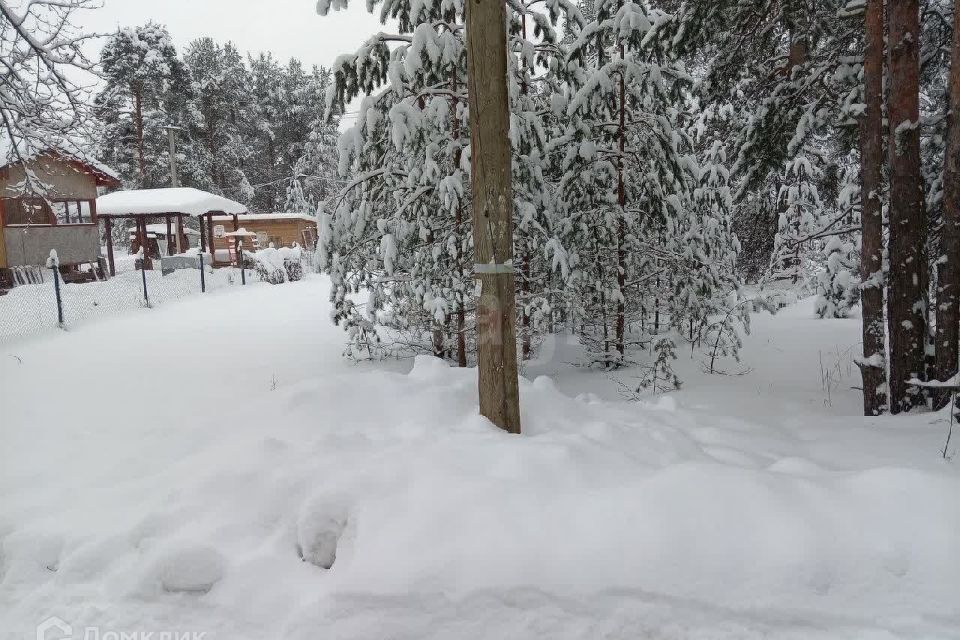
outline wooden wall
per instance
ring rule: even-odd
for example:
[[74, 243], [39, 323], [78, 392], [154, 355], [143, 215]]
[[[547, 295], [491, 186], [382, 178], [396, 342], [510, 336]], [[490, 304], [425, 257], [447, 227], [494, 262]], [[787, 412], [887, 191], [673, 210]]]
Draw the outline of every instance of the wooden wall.
[[[39, 180], [51, 186], [46, 196], [52, 199], [83, 200], [95, 200], [97, 196], [96, 180], [94, 176], [84, 173], [75, 165], [55, 157], [42, 156], [30, 161], [30, 166]], [[22, 195], [26, 176], [23, 164], [14, 163], [0, 169], [0, 197], [17, 197]]]
[[[264, 232], [277, 247], [291, 247], [295, 242], [304, 248], [304, 241], [302, 231], [306, 229], [316, 229], [316, 223], [305, 219], [293, 218], [270, 219], [267, 215], [263, 219], [253, 220], [249, 218], [240, 220], [238, 226], [252, 232], [257, 233]], [[223, 225], [225, 231], [230, 232], [234, 230], [232, 217], [214, 217], [214, 226]], [[228, 238], [215, 238], [215, 249], [228, 249]], [[269, 244], [264, 244], [262, 248], [266, 248]]]

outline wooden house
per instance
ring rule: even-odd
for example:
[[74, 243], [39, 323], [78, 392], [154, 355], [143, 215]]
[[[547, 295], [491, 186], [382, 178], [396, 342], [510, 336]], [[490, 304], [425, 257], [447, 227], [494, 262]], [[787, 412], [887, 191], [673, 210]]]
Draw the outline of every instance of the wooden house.
[[225, 237], [226, 233], [242, 228], [256, 234], [256, 246], [248, 249], [266, 248], [272, 245], [276, 248], [291, 247], [295, 244], [311, 251], [315, 248], [317, 237], [317, 221], [314, 216], [294, 213], [264, 213], [262, 214], [246, 214], [234, 216], [214, 216], [214, 245], [218, 255], [218, 261], [224, 261], [229, 254], [231, 238]]
[[96, 202], [98, 187], [117, 187], [121, 183], [116, 173], [99, 163], [65, 151], [50, 149], [22, 159], [6, 149], [0, 163], [0, 208], [0, 287], [16, 282], [15, 272], [44, 265], [52, 250], [56, 250], [60, 264], [68, 272], [83, 264], [96, 264], [100, 256], [100, 240], [98, 232]]

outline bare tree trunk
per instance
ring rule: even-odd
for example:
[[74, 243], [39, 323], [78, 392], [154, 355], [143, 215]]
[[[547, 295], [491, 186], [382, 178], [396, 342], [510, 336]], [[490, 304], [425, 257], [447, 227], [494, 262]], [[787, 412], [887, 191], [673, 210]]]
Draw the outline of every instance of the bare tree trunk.
[[473, 121], [471, 127], [473, 217], [476, 275], [482, 283], [477, 311], [479, 388], [480, 413], [499, 427], [511, 433], [520, 433], [520, 420], [515, 318], [515, 277], [511, 267], [513, 260], [513, 201], [507, 82], [507, 45], [505, 4], [499, 0], [476, 0], [467, 3], [466, 15], [469, 109]]
[[889, 131], [888, 151], [890, 167], [890, 239], [889, 243], [890, 279], [887, 303], [890, 344], [890, 409], [892, 413], [908, 410], [922, 402], [922, 396], [906, 383], [912, 377], [923, 378], [925, 366], [926, 320], [926, 293], [922, 288], [926, 266], [924, 258], [923, 217], [919, 149], [919, 0], [898, 0], [889, 4], [889, 83], [890, 91], [888, 109]]
[[[943, 183], [944, 189], [943, 224], [941, 235], [941, 253], [938, 269], [935, 348], [936, 356], [936, 375], [939, 380], [946, 380], [957, 373], [960, 336], [960, 8], [955, 8], [950, 72], [948, 80], [949, 92], [949, 112], [947, 146], [945, 150]], [[944, 407], [949, 400], [949, 394], [939, 394], [935, 401], [937, 408]]]
[[885, 335], [883, 315], [883, 286], [882, 257], [883, 251], [881, 189], [883, 154], [882, 110], [883, 104], [884, 0], [868, 0], [866, 8], [864, 74], [866, 111], [860, 123], [862, 228], [861, 278], [863, 283], [862, 298], [862, 321], [863, 359], [860, 363], [863, 387], [864, 415], [878, 415], [883, 412], [886, 404], [886, 374]]
[[[460, 125], [457, 113], [458, 93], [458, 84], [456, 68], [454, 66], [451, 70], [451, 85], [452, 101], [451, 110], [453, 115], [452, 124], [452, 133], [455, 144], [455, 149], [453, 159], [454, 169], [459, 168], [461, 161], [462, 151], [459, 145], [460, 131]], [[457, 364], [462, 368], [467, 366], [465, 326], [465, 305], [464, 294], [460, 293], [457, 300], [456, 323]], [[460, 243], [463, 220], [463, 208], [462, 203], [458, 202], [456, 214], [456, 236]], [[462, 278], [464, 273], [461, 253], [462, 241], [458, 249], [456, 269]]]
[[140, 187], [146, 187], [146, 176], [147, 174], [144, 147], [144, 129], [142, 103], [141, 91], [137, 88], [134, 92], [134, 113], [136, 133], [138, 165], [140, 181]]
[[443, 359], [445, 356], [444, 346], [445, 342], [444, 327], [434, 319], [433, 323], [432, 336], [432, 348], [434, 357]]
[[[531, 320], [530, 311], [531, 289], [531, 260], [530, 245], [527, 238], [521, 237], [522, 250], [521, 261], [521, 324], [522, 328], [521, 337], [521, 358], [524, 362], [530, 359], [532, 351]], [[521, 69], [521, 91], [524, 96], [528, 94], [528, 87], [525, 76], [525, 62]], [[526, 41], [526, 14], [522, 13], [521, 20], [522, 38]]]
[[[617, 279], [619, 294], [616, 305], [615, 334], [616, 349], [620, 357], [621, 365], [625, 357], [625, 295], [624, 291], [626, 284], [626, 252], [623, 244], [626, 233], [626, 228], [624, 218], [626, 201], [624, 175], [625, 132], [625, 81], [624, 74], [622, 70], [619, 77], [619, 113], [618, 136], [618, 180], [617, 189], [618, 205], [620, 209], [617, 238]], [[622, 42], [619, 48], [620, 58], [624, 58], [625, 49]]]

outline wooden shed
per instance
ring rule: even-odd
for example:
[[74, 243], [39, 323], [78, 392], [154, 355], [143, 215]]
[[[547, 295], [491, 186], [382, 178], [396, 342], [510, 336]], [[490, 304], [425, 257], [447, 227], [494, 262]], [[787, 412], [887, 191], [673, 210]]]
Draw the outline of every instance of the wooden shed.
[[98, 187], [117, 187], [121, 183], [116, 173], [95, 161], [58, 149], [50, 149], [24, 157], [17, 156], [7, 149], [0, 163], [0, 286], [17, 281], [13, 271], [45, 264], [51, 250], [56, 250], [62, 267], [67, 271], [81, 264], [96, 264], [100, 256], [100, 240], [98, 232], [96, 200]]
[[229, 250], [230, 239], [223, 236], [228, 232], [237, 230], [241, 227], [256, 234], [257, 241], [255, 246], [249, 249], [266, 248], [272, 245], [276, 248], [291, 247], [295, 244], [312, 251], [315, 247], [317, 239], [317, 221], [314, 216], [294, 213], [264, 213], [262, 214], [244, 214], [233, 216], [214, 216], [214, 245], [218, 253], [222, 251], [224, 256]]

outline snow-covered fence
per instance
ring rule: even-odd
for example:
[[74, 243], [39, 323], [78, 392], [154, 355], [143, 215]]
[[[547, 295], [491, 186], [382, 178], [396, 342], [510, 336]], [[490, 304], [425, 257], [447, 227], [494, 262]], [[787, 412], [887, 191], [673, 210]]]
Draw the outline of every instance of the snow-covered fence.
[[[45, 270], [43, 283], [15, 287], [0, 297], [0, 342], [15, 338], [44, 332], [61, 326], [68, 329], [91, 320], [119, 315], [135, 309], [158, 306], [174, 300], [202, 293], [203, 287], [208, 292], [234, 286], [241, 286], [240, 270], [230, 268], [214, 270], [207, 266], [202, 275], [204, 282], [201, 286], [201, 274], [198, 269], [177, 269], [164, 275], [160, 270], [132, 271], [122, 272], [110, 280], [79, 284], [73, 284], [55, 280], [56, 268]], [[247, 283], [257, 282], [257, 278], [248, 272], [246, 276]]]
[[[304, 253], [298, 248], [282, 248], [240, 254], [242, 266], [213, 269], [209, 264], [209, 258], [195, 252], [164, 258], [154, 265], [160, 269], [142, 271], [138, 268], [120, 271], [110, 280], [80, 284], [71, 284], [54, 278], [59, 266], [55, 255], [51, 255], [47, 268], [38, 270], [42, 279], [33, 284], [17, 286], [0, 296], [0, 342], [15, 338], [39, 333], [59, 327], [69, 328], [92, 319], [117, 315], [133, 309], [154, 307], [170, 301], [223, 288], [258, 283], [264, 281], [276, 284], [300, 280], [304, 273]], [[132, 260], [131, 264], [139, 266], [141, 260]]]

